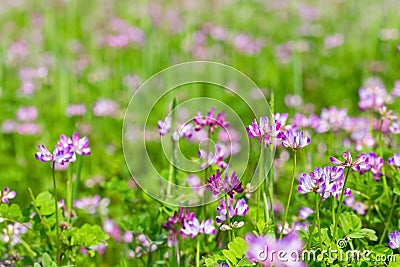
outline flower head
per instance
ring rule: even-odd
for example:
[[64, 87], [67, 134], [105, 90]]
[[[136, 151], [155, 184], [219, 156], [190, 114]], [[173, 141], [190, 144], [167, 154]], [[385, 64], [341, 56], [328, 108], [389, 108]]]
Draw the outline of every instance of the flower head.
[[198, 112], [196, 117], [193, 118], [193, 122], [195, 123], [195, 131], [199, 131], [208, 125], [210, 133], [213, 133], [217, 127], [225, 128], [229, 127], [229, 123], [226, 120], [226, 114], [223, 112], [218, 113], [216, 117], [215, 116], [215, 108], [213, 108], [208, 112], [207, 112], [206, 116], [201, 115], [201, 114], [202, 113]]
[[285, 147], [290, 148], [295, 151], [306, 146], [310, 144], [310, 140], [311, 141], [309, 137], [304, 136], [304, 132], [300, 131], [300, 132], [294, 129], [290, 129], [288, 130], [287, 130], [283, 133], [280, 136], [282, 140], [282, 145]]
[[53, 152], [54, 153], [50, 153], [48, 149], [43, 145], [38, 145], [39, 150], [40, 151], [35, 154], [35, 158], [40, 161], [45, 162], [51, 161], [59, 164], [62, 165], [69, 162], [73, 158], [74, 154], [74, 153], [71, 149], [71, 147], [64, 148], [56, 147]]
[[[274, 124], [275, 125], [268, 125], [269, 121], [268, 117], [260, 117], [260, 121], [258, 125], [256, 118], [253, 120], [252, 124], [246, 127], [246, 130], [250, 138], [257, 138], [259, 142], [263, 141], [266, 146], [272, 144], [272, 137], [276, 137], [278, 135], [280, 127], [280, 123], [279, 122]], [[281, 119], [284, 120], [283, 116]]]
[[[242, 198], [237, 201], [235, 208], [228, 204], [229, 216], [231, 218], [238, 216], [245, 217], [249, 209], [249, 207], [246, 202], [244, 198]], [[220, 204], [217, 208], [217, 210], [216, 210], [219, 215], [216, 217], [216, 221], [218, 225], [227, 220], [227, 210], [225, 201], [221, 198]]]
[[400, 248], [400, 231], [396, 230], [396, 231], [390, 233], [389, 237], [390, 237], [389, 245], [393, 250], [396, 249]]
[[363, 154], [358, 157], [357, 156], [357, 160], [353, 162], [351, 154], [349, 150], [345, 152], [343, 152], [343, 157], [345, 161], [341, 161], [334, 157], [330, 157], [330, 160], [332, 164], [338, 165], [342, 166], [346, 168], [351, 168], [353, 171], [358, 172], [359, 172], [364, 164], [365, 164], [366, 156], [364, 155]]
[[364, 164], [360, 164], [360, 174], [362, 174], [366, 172], [371, 171], [373, 178], [377, 181], [379, 181], [381, 176], [384, 176], [381, 172], [384, 162], [383, 158], [377, 156], [376, 153], [366, 153], [361, 155], [357, 157], [365, 157]]
[[396, 168], [396, 169], [400, 169], [400, 153], [396, 153], [395, 155], [394, 153], [394, 156], [388, 159], [388, 165], [390, 165]]
[[9, 204], [9, 199], [13, 199], [16, 195], [16, 192], [14, 191], [10, 191], [9, 187], [5, 187], [1, 193], [0, 191], [0, 198], [1, 202], [8, 204]]

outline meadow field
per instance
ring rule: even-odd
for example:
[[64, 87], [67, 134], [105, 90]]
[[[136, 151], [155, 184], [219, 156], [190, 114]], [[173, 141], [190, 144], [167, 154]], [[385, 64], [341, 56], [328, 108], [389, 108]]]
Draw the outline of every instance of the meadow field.
[[328, 1], [306, 0], [166, 0], [84, 0], [1, 0], [0, 10], [0, 266], [230, 266], [400, 266], [400, 126], [398, 117], [400, 100], [400, 3], [396, 0], [336, 0]]

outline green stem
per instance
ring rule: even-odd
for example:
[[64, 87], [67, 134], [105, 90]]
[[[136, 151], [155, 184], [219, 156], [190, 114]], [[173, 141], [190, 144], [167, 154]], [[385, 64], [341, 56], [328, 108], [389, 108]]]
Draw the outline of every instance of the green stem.
[[314, 231], [317, 219], [317, 216], [315, 211], [314, 216], [313, 222], [312, 224], [309, 235], [309, 239], [307, 245], [307, 247], [305, 248], [309, 249], [311, 244], [312, 239], [312, 235]]
[[[176, 143], [173, 137], [173, 133], [171, 136], [172, 148], [172, 164], [170, 164], [169, 174], [168, 177], [167, 196], [167, 198], [170, 197], [171, 193], [171, 187], [174, 182], [176, 183], [176, 172], [177, 174], [176, 165], [176, 157], [175, 159], [176, 151]], [[171, 112], [171, 124], [173, 128], [175, 124], [175, 109], [177, 105], [177, 101], [176, 98], [174, 98], [172, 103]]]
[[260, 201], [261, 187], [262, 187], [261, 184], [258, 188], [256, 193], [257, 195], [256, 194], [257, 199], [257, 203], [256, 216], [256, 221], [258, 224], [259, 220], [259, 209]]
[[319, 240], [320, 244], [320, 248], [322, 249], [322, 242], [321, 231], [320, 216], [319, 211], [321, 203], [320, 195], [317, 193], [315, 194], [316, 198], [316, 214], [318, 229]]
[[[228, 199], [228, 195], [226, 193], [225, 195], [225, 200], [226, 210], [228, 225], [231, 226], [231, 221], [229, 211]], [[229, 229], [228, 232], [229, 241], [233, 241], [232, 240], [231, 234]]]
[[280, 234], [280, 238], [284, 237], [283, 236], [283, 230], [285, 226], [287, 219], [288, 212], [290, 204], [292, 194], [293, 190], [294, 182], [295, 178], [296, 164], [296, 150], [293, 150], [294, 159], [294, 163], [293, 167], [292, 176], [291, 185], [287, 202], [285, 212], [284, 218], [282, 226], [282, 230]]
[[83, 164], [83, 158], [82, 156], [78, 156], [77, 159], [77, 164], [76, 179], [74, 183], [73, 184], [73, 189], [71, 201], [71, 206], [74, 200], [77, 196], [78, 188], [80, 181], [81, 177], [81, 173]]
[[200, 238], [197, 238], [196, 254], [196, 267], [200, 267]]
[[[384, 188], [384, 193], [386, 197], [389, 197], [389, 194], [387, 181], [385, 171], [385, 164], [384, 164], [381, 171], [382, 173], [382, 177]], [[379, 139], [380, 153], [380, 157], [383, 158], [383, 135], [382, 128], [383, 124], [383, 120], [382, 118], [380, 124]]]
[[349, 171], [350, 173], [350, 168], [347, 168], [347, 170], [343, 186], [340, 196], [338, 206], [338, 211], [336, 215], [336, 218], [334, 223], [333, 236], [333, 240], [337, 239], [336, 238], [336, 235], [339, 218], [341, 214], [341, 210], [343, 202], [345, 187], [346, 189], [346, 184], [348, 179]]
[[73, 173], [72, 168], [73, 170], [72, 164], [73, 166], [72, 162], [69, 162], [68, 174], [67, 187], [67, 219], [69, 223], [71, 219], [71, 214], [73, 199]]
[[336, 198], [334, 197], [332, 197], [332, 221], [334, 225], [336, 220], [335, 214], [335, 210]]
[[52, 173], [53, 179], [54, 197], [55, 198], [54, 202], [55, 206], [56, 224], [55, 226], [56, 230], [56, 261], [59, 266], [60, 264], [59, 253], [60, 249], [59, 230], [59, 226], [58, 207], [58, 200], [56, 183], [55, 174], [55, 163], [53, 160]]
[[383, 232], [380, 239], [379, 244], [383, 244], [382, 243], [385, 237], [387, 231], [391, 223], [391, 221], [393, 214], [394, 208], [398, 197], [397, 193], [394, 197], [389, 214], [389, 216]]

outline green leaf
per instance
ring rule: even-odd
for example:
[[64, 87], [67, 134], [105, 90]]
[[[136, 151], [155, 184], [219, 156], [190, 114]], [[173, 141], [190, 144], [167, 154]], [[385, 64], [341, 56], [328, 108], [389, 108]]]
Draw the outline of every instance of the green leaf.
[[47, 253], [44, 253], [42, 256], [42, 263], [43, 267], [57, 267], [57, 265], [51, 258]]
[[365, 228], [362, 229], [356, 232], [352, 233], [348, 235], [351, 238], [355, 238], [353, 239], [360, 238], [367, 238], [372, 241], [374, 241], [378, 240], [378, 236], [377, 238], [375, 231], [371, 229]]
[[223, 250], [222, 252], [224, 255], [231, 263], [236, 264], [237, 261], [236, 258], [235, 254], [232, 251], [228, 250]]
[[400, 260], [400, 255], [398, 254], [394, 254], [396, 255], [391, 255], [391, 259], [390, 257], [388, 267], [398, 267]]
[[53, 196], [48, 192], [42, 192], [38, 194], [35, 201], [35, 205], [38, 207], [46, 206], [49, 202], [54, 204]]
[[48, 192], [42, 192], [38, 194], [35, 201], [35, 205], [40, 208], [40, 213], [45, 216], [48, 215], [55, 213], [55, 208], [54, 199], [52, 195]]
[[362, 224], [361, 220], [358, 216], [353, 213], [348, 212], [344, 212], [346, 213], [341, 214], [339, 218], [339, 223], [345, 234], [348, 234], [352, 232], [356, 232], [360, 230], [362, 226]]
[[12, 204], [9, 209], [9, 218], [14, 220], [17, 221], [20, 219], [21, 219], [22, 215], [21, 209], [20, 209], [19, 205], [15, 204]]

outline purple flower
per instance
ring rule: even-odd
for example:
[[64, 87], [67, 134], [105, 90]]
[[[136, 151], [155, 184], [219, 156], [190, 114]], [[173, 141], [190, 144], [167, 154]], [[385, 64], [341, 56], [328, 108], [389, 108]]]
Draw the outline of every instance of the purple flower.
[[288, 129], [290, 130], [287, 130], [280, 136], [282, 140], [282, 145], [285, 147], [290, 148], [295, 151], [306, 146], [310, 144], [310, 138], [304, 136], [304, 132], [301, 131], [299, 132], [293, 129]]
[[[216, 221], [218, 225], [219, 225], [227, 219], [227, 213], [226, 204], [224, 200], [222, 199], [220, 200], [220, 204], [217, 208], [217, 210], [216, 210], [219, 215], [216, 217]], [[228, 204], [229, 215], [231, 219], [233, 217], [236, 215], [235, 210], [232, 206]]]
[[190, 139], [193, 136], [194, 128], [193, 124], [189, 123], [190, 124], [185, 124], [180, 126], [178, 131], [174, 131], [173, 135], [173, 139], [178, 142], [179, 138], [186, 138]]
[[272, 137], [276, 137], [279, 132], [280, 126], [279, 122], [274, 125], [268, 125], [269, 121], [268, 117], [260, 117], [260, 122], [258, 126], [257, 121], [255, 118], [252, 123], [252, 124], [246, 127], [246, 130], [250, 138], [257, 138], [259, 142], [265, 141], [263, 142], [267, 146], [271, 144], [272, 144]]
[[22, 107], [18, 109], [17, 114], [17, 118], [19, 121], [30, 122], [34, 121], [37, 119], [38, 113], [36, 108], [34, 107]]
[[76, 153], [80, 155], [86, 156], [91, 154], [91, 150], [89, 147], [89, 142], [88, 137], [85, 136], [81, 138], [80, 137], [79, 133], [75, 132], [72, 135], [72, 150]]
[[307, 219], [310, 215], [314, 213], [314, 210], [308, 207], [303, 206], [303, 207], [300, 208], [298, 212], [299, 213], [299, 217], [304, 220]]
[[204, 220], [200, 224], [197, 218], [195, 217], [194, 217], [190, 220], [185, 220], [183, 223], [183, 227], [180, 231], [180, 233], [184, 238], [188, 236], [190, 236], [190, 238], [193, 238], [199, 234], [199, 233], [212, 235], [216, 233], [216, 230], [214, 226], [212, 226], [212, 219]]
[[342, 128], [347, 118], [347, 110], [345, 109], [338, 109], [337, 107], [333, 106], [328, 109], [323, 108], [321, 112], [321, 113], [318, 125], [316, 129], [317, 132], [320, 133], [329, 132], [327, 131], [331, 130], [335, 132]]
[[[235, 208], [228, 204], [229, 216], [231, 219], [235, 216], [238, 216], [245, 217], [249, 209], [249, 207], [246, 202], [244, 198], [242, 198], [237, 201]], [[216, 210], [219, 215], [216, 217], [216, 221], [218, 225], [227, 220], [227, 213], [226, 204], [224, 200], [221, 200], [219, 205]]]
[[347, 206], [351, 208], [359, 214], [361, 215], [365, 215], [367, 208], [368, 208], [366, 204], [362, 202], [357, 202], [355, 201], [355, 197], [356, 196], [352, 195], [350, 196], [344, 200], [344, 204]]
[[123, 241], [126, 243], [131, 243], [133, 240], [133, 236], [132, 232], [128, 231], [126, 231], [123, 236]]
[[[200, 165], [200, 169], [203, 169], [213, 164], [214, 164], [221, 168], [221, 169], [225, 169], [228, 167], [228, 163], [227, 163], [222, 160], [230, 155], [228, 154], [227, 156], [221, 146], [217, 145], [216, 146], [215, 156], [213, 153], [208, 153], [200, 149], [198, 154], [200, 158], [206, 159], [206, 161]], [[208, 159], [205, 158], [208, 156]]]
[[[325, 168], [315, 168], [314, 171], [309, 174], [301, 174], [300, 180], [298, 188], [298, 193], [303, 194], [313, 192], [318, 193], [321, 197], [322, 201], [324, 201], [331, 195], [337, 198], [340, 194], [343, 187], [344, 182], [343, 167], [339, 167], [335, 166], [334, 167], [328, 166], [323, 167]], [[351, 190], [347, 188], [345, 190], [345, 195], [347, 196], [351, 194]]]
[[117, 104], [112, 100], [104, 99], [100, 99], [94, 104], [93, 108], [93, 112], [95, 116], [109, 116], [111, 117], [116, 115], [117, 111]]
[[9, 187], [5, 187], [1, 193], [0, 191], [0, 198], [1, 202], [8, 204], [9, 204], [9, 199], [13, 199], [16, 195], [16, 192], [14, 191], [10, 191]]
[[169, 133], [171, 129], [171, 118], [169, 115], [164, 121], [160, 120], [158, 122], [158, 129], [160, 136], [163, 136]]
[[[300, 255], [303, 248], [303, 243], [295, 232], [292, 232], [287, 235], [281, 239], [276, 239], [272, 236], [257, 236], [253, 234], [247, 234], [244, 238], [247, 244], [247, 256], [249, 260], [255, 263], [261, 263], [262, 266], [285, 266], [290, 267], [305, 266], [305, 265], [300, 258], [294, 258]], [[280, 257], [277, 257], [276, 253], [279, 253]]]
[[120, 235], [120, 229], [116, 223], [111, 219], [106, 219], [104, 223], [103, 229], [109, 236], [117, 241], [120, 241], [121, 236]]
[[73, 158], [74, 153], [71, 149], [71, 147], [64, 148], [56, 147], [53, 152], [54, 153], [50, 153], [47, 148], [43, 145], [38, 145], [39, 150], [40, 151], [35, 154], [35, 158], [40, 161], [45, 162], [51, 161], [63, 165], [68, 162]]
[[330, 157], [330, 160], [332, 164], [338, 165], [342, 166], [346, 168], [351, 168], [353, 171], [358, 172], [359, 172], [364, 165], [365, 164], [366, 156], [362, 154], [358, 157], [357, 156], [357, 160], [353, 162], [350, 150], [342, 153], [344, 160], [346, 161], [343, 162], [334, 157]]
[[241, 194], [244, 190], [242, 186], [242, 184], [236, 175], [235, 171], [233, 172], [231, 176], [229, 176], [227, 172], [223, 181], [221, 178], [220, 170], [218, 169], [216, 173], [211, 176], [210, 177], [207, 182], [206, 188], [213, 192], [214, 195], [218, 195], [221, 190], [222, 190], [232, 198], [233, 198], [234, 192]]
[[[234, 209], [231, 205], [228, 204], [229, 215], [231, 219], [235, 216], [240, 216], [244, 217], [247, 213], [249, 209], [249, 207], [246, 202], [244, 198], [240, 198], [237, 202]], [[217, 208], [217, 212], [220, 216], [217, 216], [216, 220], [219, 224], [227, 219], [227, 213], [226, 204], [224, 200], [221, 200], [220, 204]]]
[[218, 169], [215, 174], [214, 174], [207, 180], [207, 184], [206, 186], [208, 190], [212, 191], [214, 195], [218, 195], [221, 190], [223, 189], [222, 186], [223, 180], [222, 182], [220, 170]]
[[243, 190], [242, 184], [236, 175], [235, 170], [230, 177], [226, 172], [225, 178], [223, 182], [223, 188], [226, 194], [227, 193], [232, 199], [235, 191], [236, 192], [239, 194], [241, 194], [242, 193], [244, 189]]
[[396, 169], [400, 169], [400, 153], [396, 153], [395, 155], [394, 153], [394, 156], [388, 159], [388, 165], [390, 165], [396, 168]]
[[363, 111], [367, 110], [378, 111], [380, 107], [384, 106], [387, 101], [389, 97], [382, 82], [379, 78], [374, 77], [372, 78], [368, 78], [364, 83], [363, 88], [359, 89], [359, 110]]
[[96, 214], [99, 210], [99, 213], [103, 215], [107, 215], [108, 212], [107, 207], [110, 203], [110, 199], [107, 198], [101, 199], [99, 195], [96, 195], [92, 197], [84, 197], [79, 200], [75, 200], [74, 203], [74, 207], [85, 210], [88, 214]]
[[389, 236], [390, 238], [389, 245], [393, 250], [396, 249], [400, 248], [400, 231], [396, 230], [395, 232], [391, 232]]
[[367, 171], [371, 171], [373, 178], [377, 181], [379, 181], [381, 176], [384, 176], [381, 172], [384, 162], [383, 158], [377, 156], [376, 153], [364, 153], [366, 154], [362, 154], [357, 158], [363, 157], [365, 158], [364, 162], [365, 163], [360, 165], [360, 174], [363, 174], [367, 172]]
[[86, 112], [86, 106], [83, 104], [71, 104], [73, 105], [69, 105], [66, 110], [66, 116], [71, 117], [76, 116], [80, 116], [85, 114]]
[[186, 180], [186, 181], [192, 189], [195, 194], [199, 196], [203, 196], [204, 194], [205, 189], [203, 184], [201, 180], [198, 176], [194, 175], [190, 174]]
[[195, 218], [195, 213], [190, 213], [188, 209], [180, 208], [179, 212], [175, 211], [173, 216], [168, 218], [167, 223], [165, 223], [161, 226], [165, 229], [173, 229], [176, 225], [177, 224], [184, 224], [182, 223], [186, 220], [192, 220], [194, 216]]
[[200, 112], [198, 112], [196, 117], [192, 119], [195, 124], [195, 130], [198, 131], [202, 129], [207, 126], [209, 127], [210, 134], [211, 133], [213, 133], [217, 127], [225, 128], [229, 127], [229, 123], [226, 120], [226, 115], [222, 112], [218, 113], [216, 119], [215, 116], [215, 108], [213, 108], [206, 114], [205, 118]]

